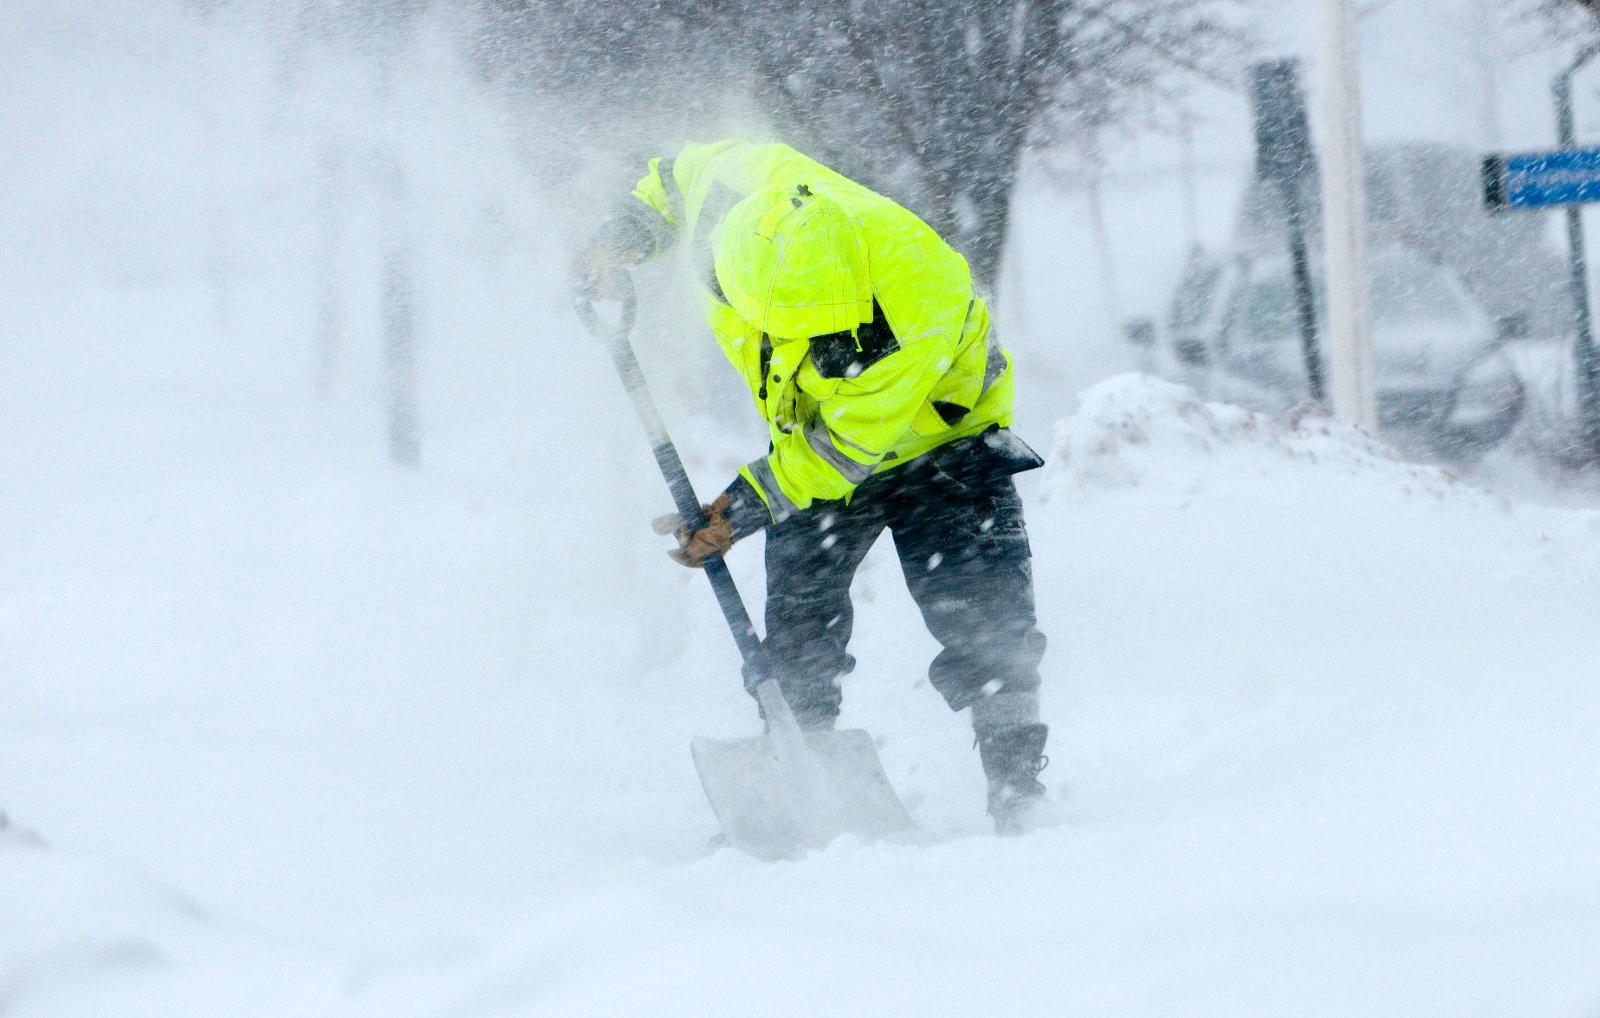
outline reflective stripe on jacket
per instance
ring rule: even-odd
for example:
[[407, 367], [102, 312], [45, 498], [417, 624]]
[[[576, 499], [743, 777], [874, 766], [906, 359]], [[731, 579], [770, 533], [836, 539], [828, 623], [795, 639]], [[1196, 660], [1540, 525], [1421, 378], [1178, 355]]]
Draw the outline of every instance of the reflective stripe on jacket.
[[[951, 441], [1011, 423], [1013, 391], [1009, 357], [990, 341], [988, 306], [973, 291], [968, 262], [913, 213], [785, 145], [726, 141], [685, 146], [673, 159], [653, 158], [633, 194], [653, 213], [641, 217], [657, 250], [679, 238], [702, 288], [706, 316], [723, 351], [744, 378], [770, 432], [772, 451], [741, 470], [776, 520], [809, 507], [816, 500], [847, 499], [861, 481]], [[744, 197], [771, 185], [816, 188], [844, 207], [865, 239], [876, 320], [850, 334], [814, 339], [765, 335], [721, 299], [712, 265], [713, 237], [725, 214]]]

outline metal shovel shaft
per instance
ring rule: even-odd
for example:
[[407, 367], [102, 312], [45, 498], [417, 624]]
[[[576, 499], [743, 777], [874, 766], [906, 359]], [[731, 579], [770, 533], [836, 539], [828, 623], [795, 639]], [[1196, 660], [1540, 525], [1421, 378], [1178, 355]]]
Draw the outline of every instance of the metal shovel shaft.
[[[696, 739], [691, 749], [702, 784], [731, 842], [761, 858], [778, 858], [824, 845], [846, 831], [869, 837], [901, 836], [916, 830], [884, 774], [871, 738], [862, 731], [803, 733], [771, 672], [767, 655], [724, 560], [714, 555], [704, 561], [704, 570], [745, 664], [746, 683], [757, 699], [767, 723], [767, 734], [753, 739], [720, 740]], [[649, 390], [628, 336], [636, 315], [636, 297], [629, 277], [620, 320], [614, 326], [601, 321], [588, 298], [580, 293], [574, 302], [585, 327], [603, 340], [652, 445], [653, 453], [682, 519], [693, 530], [706, 525], [702, 508]]]
[[[706, 525], [702, 507], [648, 387], [642, 369], [628, 337], [637, 314], [637, 299], [630, 276], [627, 280], [627, 290], [622, 300], [622, 316], [616, 324], [605, 323], [594, 311], [591, 299], [579, 294], [574, 306], [588, 331], [602, 339], [652, 447], [653, 456], [670, 491], [677, 511], [691, 531]], [[773, 681], [764, 648], [725, 562], [719, 554], [704, 561], [704, 570], [746, 667], [747, 685], [756, 694], [771, 727], [784, 726], [793, 733], [793, 745], [804, 746], [791, 710]]]

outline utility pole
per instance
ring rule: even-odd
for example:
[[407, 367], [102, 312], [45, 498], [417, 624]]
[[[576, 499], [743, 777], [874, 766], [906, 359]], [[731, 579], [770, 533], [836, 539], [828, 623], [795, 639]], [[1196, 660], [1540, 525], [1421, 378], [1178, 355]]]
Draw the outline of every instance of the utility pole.
[[1340, 421], [1374, 430], [1377, 424], [1365, 246], [1366, 220], [1365, 158], [1362, 148], [1357, 27], [1351, 0], [1319, 0], [1319, 108], [1323, 136], [1321, 177], [1327, 298], [1328, 372], [1333, 413]]
[[379, 61], [379, 96], [384, 118], [384, 139], [378, 147], [376, 172], [381, 182], [383, 263], [380, 284], [380, 325], [383, 347], [388, 444], [391, 463], [414, 469], [420, 464], [421, 436], [416, 305], [415, 260], [411, 240], [408, 185], [399, 142], [403, 122], [394, 79], [401, 41], [390, 40]]
[[346, 321], [342, 273], [343, 261], [345, 201], [345, 172], [343, 143], [336, 130], [324, 127], [318, 166], [318, 196], [319, 242], [316, 267], [317, 302], [314, 381], [317, 394], [324, 403], [330, 401], [336, 391], [339, 366], [346, 347]]
[[[1586, 274], [1586, 254], [1579, 203], [1570, 203], [1564, 208], [1571, 264], [1570, 287], [1574, 305], [1577, 334], [1575, 354], [1581, 430], [1586, 454], [1592, 457], [1600, 456], [1600, 355], [1595, 348]], [[1569, 65], [1555, 78], [1554, 89], [1558, 123], [1558, 144], [1565, 150], [1576, 150], [1575, 124], [1571, 84], [1573, 76], [1600, 52], [1600, 43], [1591, 43], [1580, 51]]]

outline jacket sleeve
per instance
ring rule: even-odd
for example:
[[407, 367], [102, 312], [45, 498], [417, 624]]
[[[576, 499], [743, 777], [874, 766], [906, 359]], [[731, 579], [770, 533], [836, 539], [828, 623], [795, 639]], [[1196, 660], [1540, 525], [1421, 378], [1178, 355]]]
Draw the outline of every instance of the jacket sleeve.
[[715, 143], [686, 145], [674, 156], [658, 156], [648, 160], [646, 173], [638, 181], [624, 209], [612, 221], [627, 221], [641, 245], [648, 244], [646, 258], [668, 247], [690, 224], [691, 212], [684, 195], [704, 193], [700, 181], [717, 171], [719, 164], [742, 148], [752, 147], [734, 139]]
[[810, 508], [814, 500], [846, 500], [874, 471], [908, 429], [951, 362], [949, 340], [932, 335], [915, 342], [868, 368], [856, 378], [842, 380], [835, 394], [819, 403], [819, 414], [808, 423], [778, 437], [768, 455], [745, 466], [739, 473], [757, 492], [774, 523]]
[[674, 160], [664, 157], [655, 157], [648, 160], [646, 173], [637, 183], [632, 193], [635, 200], [628, 205], [642, 221], [648, 222], [660, 246], [665, 246], [683, 225], [684, 211], [681, 195], [673, 172]]

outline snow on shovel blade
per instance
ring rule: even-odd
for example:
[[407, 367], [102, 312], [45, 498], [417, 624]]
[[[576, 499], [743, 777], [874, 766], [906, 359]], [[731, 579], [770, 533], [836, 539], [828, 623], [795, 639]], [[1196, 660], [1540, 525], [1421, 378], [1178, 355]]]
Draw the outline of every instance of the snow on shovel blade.
[[694, 738], [690, 750], [704, 790], [730, 844], [758, 858], [768, 861], [796, 857], [808, 849], [822, 847], [846, 832], [865, 839], [914, 840], [916, 828], [887, 779], [870, 736], [863, 730], [806, 733], [804, 749], [797, 753], [776, 744], [773, 735], [739, 739]]

